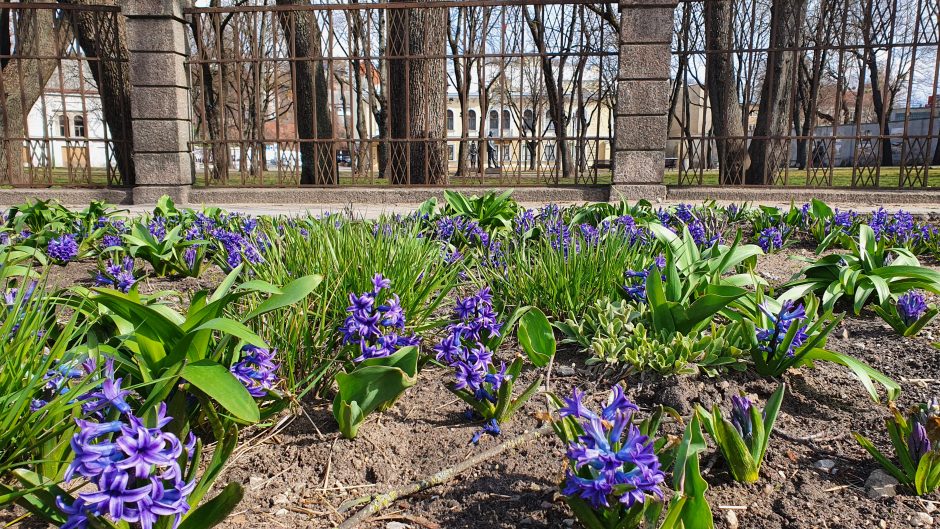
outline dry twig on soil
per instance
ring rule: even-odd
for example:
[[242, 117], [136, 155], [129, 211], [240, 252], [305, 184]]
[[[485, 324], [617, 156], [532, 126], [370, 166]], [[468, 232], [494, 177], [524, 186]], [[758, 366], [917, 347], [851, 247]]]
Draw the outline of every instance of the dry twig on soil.
[[506, 451], [533, 440], [552, 431], [550, 424], [546, 424], [538, 429], [525, 433], [466, 460], [452, 467], [443, 470], [427, 478], [416, 481], [400, 489], [392, 490], [376, 497], [364, 508], [357, 513], [340, 524], [336, 529], [351, 529], [357, 527], [373, 515], [390, 505], [398, 499], [444, 483], [455, 477], [464, 471]]

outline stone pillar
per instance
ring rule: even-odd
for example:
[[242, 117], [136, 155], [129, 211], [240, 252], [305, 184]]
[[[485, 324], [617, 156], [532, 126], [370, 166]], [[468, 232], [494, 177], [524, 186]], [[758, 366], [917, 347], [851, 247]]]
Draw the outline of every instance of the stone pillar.
[[188, 143], [191, 133], [190, 104], [189, 90], [184, 64], [187, 55], [186, 36], [187, 27], [181, 10], [190, 5], [189, 0], [124, 0], [122, 4], [122, 12], [125, 17], [130, 63], [130, 79], [132, 87], [132, 115], [136, 180], [133, 196], [134, 203], [152, 203], [165, 193], [179, 203], [188, 203], [188, 194], [194, 180]]
[[618, 79], [618, 94], [615, 112], [614, 165], [610, 200], [614, 201], [624, 198], [630, 200], [640, 199], [663, 200], [667, 190], [663, 184], [666, 139], [668, 135], [668, 115], [671, 60], [671, 46], [675, 0], [619, 0], [621, 20]]

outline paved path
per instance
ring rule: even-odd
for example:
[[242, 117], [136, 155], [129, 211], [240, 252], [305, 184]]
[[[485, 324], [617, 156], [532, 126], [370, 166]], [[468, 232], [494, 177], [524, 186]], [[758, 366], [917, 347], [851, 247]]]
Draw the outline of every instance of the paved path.
[[[225, 210], [252, 215], [275, 215], [298, 216], [309, 214], [318, 215], [328, 212], [350, 212], [354, 218], [375, 219], [385, 214], [401, 214], [406, 215], [415, 210], [418, 204], [398, 204], [394, 205], [362, 203], [358, 204], [318, 204], [300, 205], [296, 204], [268, 205], [246, 204], [206, 204], [206, 206], [217, 206]], [[891, 204], [885, 204], [884, 208], [892, 212], [901, 209], [917, 215], [933, 215], [940, 216], [940, 206]], [[830, 206], [842, 209], [853, 209], [860, 212], [870, 212], [878, 207], [867, 205], [856, 205], [845, 203], [830, 203]], [[121, 207], [135, 213], [152, 211], [151, 207], [136, 205]], [[519, 202], [525, 208], [537, 208], [546, 204], [541, 202]], [[789, 203], [766, 202], [762, 204], [785, 208], [789, 208]], [[584, 202], [558, 202], [559, 206], [582, 204]], [[678, 201], [666, 201], [658, 205], [676, 205]], [[723, 206], [733, 203], [732, 201], [716, 201], [719, 205]], [[190, 204], [190, 206], [197, 209], [198, 205]]]

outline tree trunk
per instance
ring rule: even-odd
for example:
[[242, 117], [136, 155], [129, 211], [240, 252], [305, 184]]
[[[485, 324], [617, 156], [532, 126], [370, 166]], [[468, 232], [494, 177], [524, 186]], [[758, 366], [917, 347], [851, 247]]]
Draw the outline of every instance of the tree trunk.
[[[224, 39], [205, 38], [204, 29], [197, 23], [199, 19], [194, 17], [191, 27], [198, 56], [201, 62], [199, 84], [202, 106], [199, 110], [209, 137], [212, 169], [209, 176], [213, 182], [219, 182], [227, 176], [230, 162], [230, 152], [223, 133], [221, 99], [219, 92], [223, 91], [223, 85], [220, 81], [216, 90], [217, 80], [228, 79], [228, 64], [224, 60]], [[212, 55], [210, 51], [212, 46], [219, 47], [215, 51], [220, 75], [216, 76], [212, 68]], [[220, 22], [219, 33], [223, 32], [230, 19], [230, 16]], [[209, 5], [213, 8], [221, 6], [219, 0], [211, 0]], [[207, 158], [203, 163], [210, 163]]]
[[[447, 23], [447, 9], [432, 9], [435, 0], [421, 0], [417, 2], [428, 7], [401, 9], [389, 9], [389, 31], [388, 54], [394, 59], [389, 59], [389, 93], [391, 145], [389, 161], [392, 181], [397, 184], [445, 184], [447, 177], [445, 112], [446, 113], [446, 74], [445, 51]], [[421, 58], [431, 54], [436, 58]]]
[[[116, 13], [85, 11], [71, 11], [70, 21], [80, 45], [89, 61], [89, 68], [99, 91], [104, 120], [111, 134], [117, 166], [125, 185], [133, 185], [135, 178], [130, 84], [126, 27], [123, 16]], [[82, 5], [115, 5], [115, 0], [58, 0], [61, 4]]]
[[706, 2], [704, 14], [706, 33], [706, 81], [712, 116], [712, 132], [714, 136], [719, 160], [719, 180], [721, 184], [742, 184], [745, 171], [750, 165], [742, 123], [742, 111], [737, 89], [736, 74], [731, 53], [733, 20], [733, 6], [731, 0], [714, 0]]
[[[0, 85], [0, 136], [2, 143], [0, 150], [0, 182], [12, 184], [29, 184], [23, 172], [24, 161], [22, 152], [27, 131], [26, 122], [27, 114], [41, 95], [48, 81], [59, 64], [55, 58], [58, 54], [55, 39], [57, 32], [53, 9], [24, 9], [19, 11], [16, 21], [14, 57], [7, 62], [2, 70]], [[54, 57], [41, 59], [23, 58], [33, 56]]]
[[[291, 72], [294, 86], [295, 120], [300, 141], [301, 165], [301, 184], [334, 185], [339, 182], [332, 142], [333, 130], [327, 80], [321, 54], [321, 40], [319, 26], [312, 11], [282, 11], [279, 21], [287, 41], [292, 60]], [[305, 0], [277, 0], [276, 5], [303, 5]]]
[[865, 61], [868, 68], [871, 81], [872, 105], [881, 130], [883, 137], [878, 140], [881, 147], [881, 157], [880, 166], [885, 167], [894, 165], [891, 143], [889, 136], [890, 132], [889, 125], [889, 117], [893, 106], [890, 95], [884, 93], [879, 78], [879, 69], [876, 55], [874, 51], [867, 52]]
[[[565, 65], [566, 55], [559, 58], [560, 63], [556, 80], [555, 68], [552, 63], [553, 58], [546, 53], [546, 29], [544, 23], [544, 6], [534, 5], [534, 18], [527, 8], [523, 8], [522, 12], [525, 18], [534, 42], [539, 52], [541, 67], [543, 73], [550, 116], [554, 127], [557, 154], [561, 161], [561, 177], [566, 178], [574, 178], [574, 173], [571, 154], [568, 148], [567, 127], [567, 120], [564, 107], [564, 89], [561, 79], [565, 72]], [[573, 29], [576, 24], [572, 20], [569, 26]]]
[[756, 126], [749, 151], [751, 164], [746, 177], [746, 184], [773, 184], [778, 171], [789, 162], [789, 142], [786, 138], [790, 133], [792, 94], [794, 86], [794, 69], [799, 53], [791, 49], [798, 46], [805, 0], [777, 0], [772, 3], [771, 14], [770, 40], [765, 77], [762, 88]]

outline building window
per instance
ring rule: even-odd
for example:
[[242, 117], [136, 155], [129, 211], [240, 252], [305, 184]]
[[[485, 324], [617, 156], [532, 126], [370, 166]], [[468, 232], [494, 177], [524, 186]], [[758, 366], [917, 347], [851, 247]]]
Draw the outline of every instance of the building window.
[[525, 129], [529, 131], [534, 133], [535, 129], [534, 118], [534, 114], [532, 110], [526, 109], [523, 114], [523, 121]]
[[60, 114], [58, 118], [59, 128], [59, 135], [63, 137], [69, 137], [69, 128], [68, 119], [65, 114]]
[[453, 131], [455, 127], [454, 122], [454, 114], [453, 110], [447, 110], [447, 130], [449, 131]]
[[489, 127], [491, 131], [497, 131], [499, 128], [499, 113], [495, 110], [491, 110], [490, 113], [489, 123]]
[[506, 145], [502, 146], [502, 160], [503, 162], [507, 162], [511, 160], [511, 149], [509, 145]]
[[[551, 132], [554, 132], [555, 128], [553, 119], [550, 111], [546, 111], [546, 115], [545, 115], [547, 126], [547, 130]], [[554, 152], [553, 155], [554, 157]]]
[[85, 121], [83, 116], [75, 116], [73, 120], [73, 129], [75, 137], [85, 137]]
[[449, 161], [454, 161], [455, 159], [455, 149], [454, 145], [450, 145], [448, 146], [449, 152]]
[[468, 117], [469, 125], [468, 123], [469, 130], [473, 131], [477, 131], [477, 116], [476, 111], [472, 109], [468, 111]]
[[510, 130], [510, 122], [511, 118], [509, 110], [505, 109], [502, 112], [502, 127], [504, 131]]

